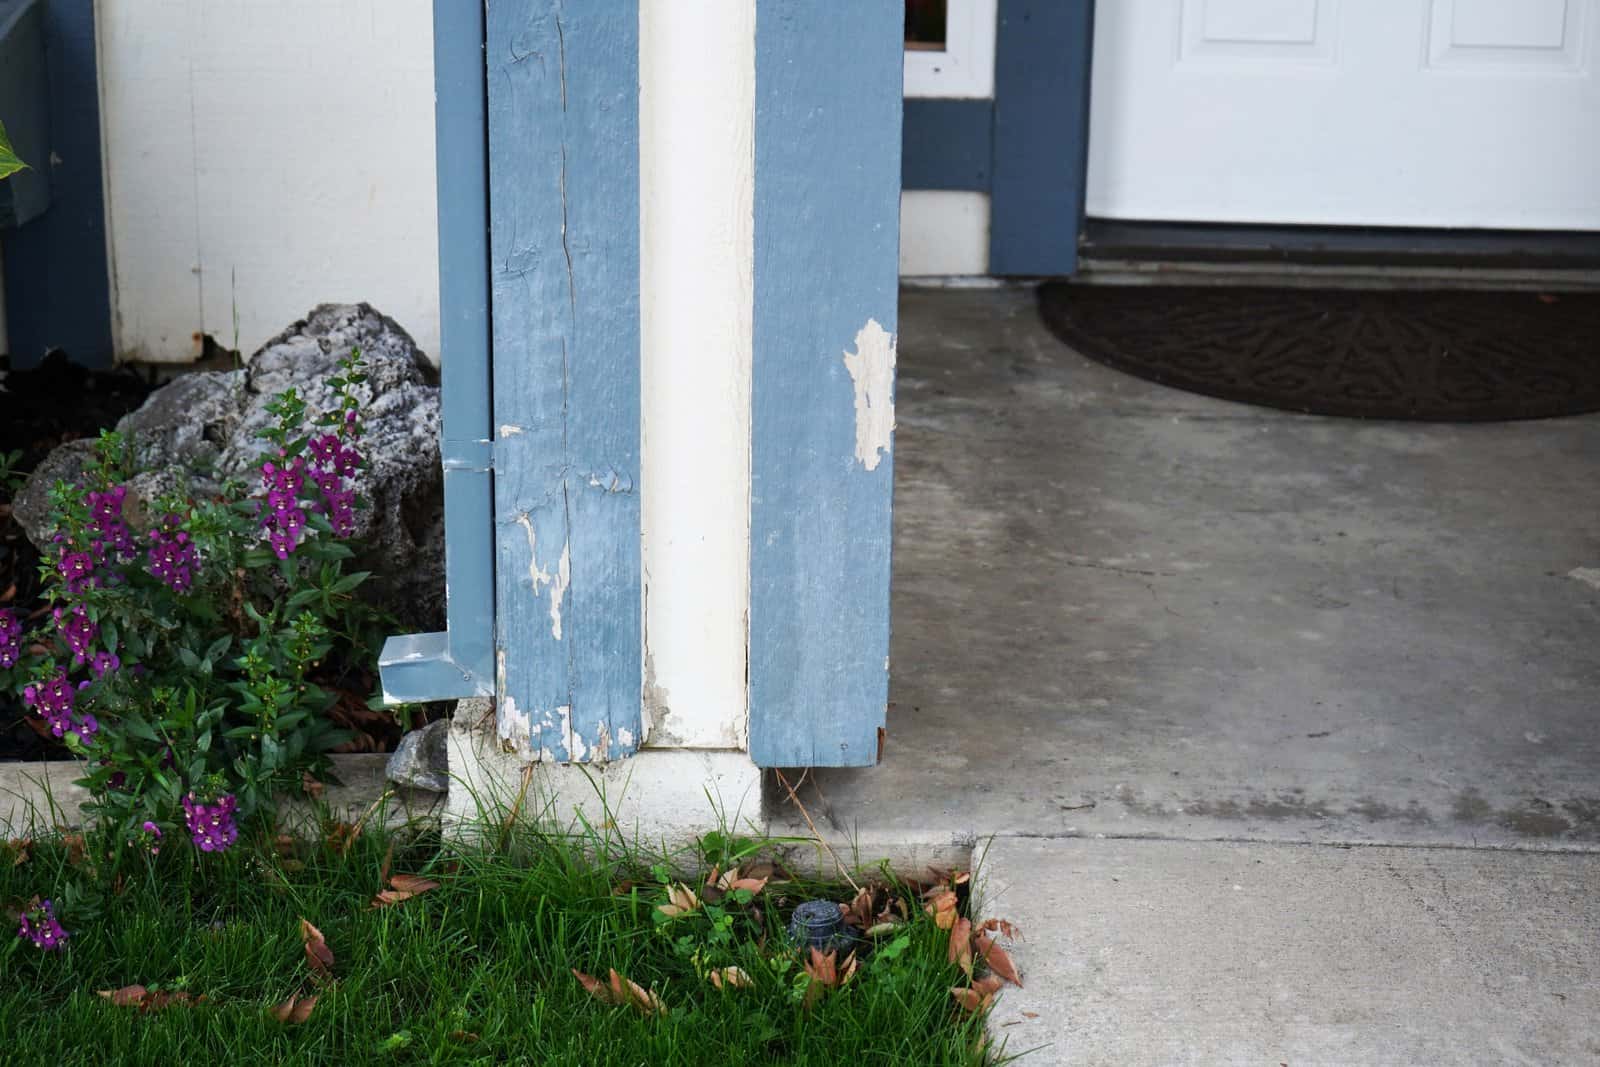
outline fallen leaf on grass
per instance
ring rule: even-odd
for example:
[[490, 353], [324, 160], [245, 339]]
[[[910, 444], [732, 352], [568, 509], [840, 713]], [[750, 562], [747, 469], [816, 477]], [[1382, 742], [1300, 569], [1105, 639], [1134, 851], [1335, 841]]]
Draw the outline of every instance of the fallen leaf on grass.
[[450, 1032], [448, 1036], [453, 1040], [468, 1044], [473, 1044], [481, 1040], [480, 1035], [476, 1033], [463, 1030], [455, 1030]]
[[955, 921], [951, 928], [948, 949], [948, 959], [950, 963], [957, 964], [969, 978], [973, 975], [973, 933], [970, 919], [962, 917]]
[[826, 988], [841, 988], [853, 978], [859, 966], [859, 961], [852, 951], [841, 965], [837, 960], [835, 951], [824, 953], [814, 947], [809, 950], [809, 957], [804, 966], [805, 972], [811, 979], [806, 990], [804, 1003], [808, 1008]]
[[667, 1010], [665, 1003], [653, 990], [649, 991], [621, 975], [614, 969], [610, 969], [607, 983], [573, 968], [572, 974], [588, 992], [605, 1003], [613, 1005], [632, 1005], [643, 1014], [665, 1014]]
[[150, 990], [142, 984], [133, 984], [114, 990], [100, 990], [98, 995], [111, 1001], [113, 1005], [121, 1007], [133, 1007], [144, 1013], [160, 1011], [170, 1007], [186, 1007], [205, 1002], [205, 996], [195, 997], [184, 991]]
[[439, 887], [438, 881], [414, 875], [400, 874], [389, 878], [391, 889], [380, 891], [372, 901], [371, 908], [377, 908], [395, 905], [420, 894]]
[[313, 972], [322, 977], [331, 977], [334, 963], [334, 956], [320, 930], [305, 919], [300, 918], [300, 929], [307, 961]]
[[288, 999], [270, 1009], [271, 1013], [279, 1022], [294, 1025], [302, 1024], [307, 1021], [318, 999], [317, 995], [305, 996], [291, 995]]
[[848, 905], [841, 905], [841, 911], [846, 922], [859, 930], [873, 926], [874, 902], [874, 893], [869, 887], [861, 887]]
[[953, 890], [941, 888], [930, 895], [923, 908], [928, 915], [932, 916], [938, 928], [948, 930], [952, 928], [957, 918], [957, 895]]
[[712, 970], [708, 976], [709, 980], [717, 989], [746, 988], [754, 988], [754, 982], [748, 974], [737, 966], [730, 966]]
[[1001, 978], [991, 975], [974, 981], [970, 986], [951, 988], [950, 993], [960, 1007], [967, 1012], [976, 1012], [987, 1009], [991, 1004], [995, 994], [1002, 985]]
[[668, 903], [656, 906], [659, 913], [669, 918], [676, 918], [696, 910], [700, 905], [699, 897], [683, 883], [668, 887]]

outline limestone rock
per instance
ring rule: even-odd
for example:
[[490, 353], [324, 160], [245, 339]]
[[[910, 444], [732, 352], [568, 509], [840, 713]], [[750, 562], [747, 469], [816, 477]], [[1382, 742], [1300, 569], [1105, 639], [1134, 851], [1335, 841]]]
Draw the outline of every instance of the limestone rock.
[[447, 793], [449, 788], [448, 737], [450, 724], [448, 719], [439, 719], [420, 729], [406, 733], [388, 760], [386, 774], [389, 781], [404, 787], [438, 793]]
[[[226, 480], [239, 479], [255, 492], [259, 459], [267, 444], [257, 433], [276, 423], [265, 407], [284, 389], [294, 388], [306, 405], [306, 429], [313, 430], [320, 415], [337, 410], [339, 396], [326, 382], [353, 346], [362, 349], [367, 380], [356, 387], [366, 431], [360, 448], [366, 460], [353, 485], [369, 506], [357, 513], [356, 536], [367, 546], [352, 567], [374, 572], [369, 587], [407, 625], [424, 631], [444, 627], [444, 540], [442, 476], [439, 451], [440, 413], [437, 373], [402, 327], [366, 304], [319, 306], [256, 351], [241, 371], [189, 373], [154, 392], [140, 409], [124, 417], [116, 427], [130, 442], [139, 475], [130, 481], [126, 513], [135, 527], [150, 526], [149, 504], [160, 494], [184, 487], [196, 495], [216, 493]], [[71, 441], [47, 457], [14, 502], [15, 515], [35, 545], [46, 544], [49, 488], [57, 479], [73, 480], [83, 469], [93, 444]]]

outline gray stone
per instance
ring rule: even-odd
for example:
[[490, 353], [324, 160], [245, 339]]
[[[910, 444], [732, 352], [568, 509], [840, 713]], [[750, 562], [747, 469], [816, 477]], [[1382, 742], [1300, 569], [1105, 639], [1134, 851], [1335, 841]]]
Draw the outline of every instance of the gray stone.
[[[217, 493], [228, 479], [239, 479], [255, 490], [260, 456], [268, 445], [258, 434], [277, 423], [266, 407], [281, 392], [292, 387], [306, 404], [306, 429], [314, 429], [320, 416], [338, 410], [338, 393], [326, 383], [354, 346], [362, 350], [367, 380], [356, 387], [365, 429], [361, 448], [367, 463], [352, 482], [369, 506], [358, 512], [355, 536], [366, 546], [353, 567], [374, 572], [367, 588], [406, 625], [426, 630], [443, 628], [444, 542], [442, 478], [439, 451], [440, 413], [437, 373], [402, 327], [367, 305], [322, 305], [265, 344], [241, 370], [186, 374], [153, 393], [141, 408], [124, 417], [116, 428], [128, 438], [140, 474], [129, 482], [128, 518], [137, 529], [150, 526], [149, 503], [173, 490], [202, 495]], [[48, 491], [57, 479], [73, 480], [82, 470], [91, 444], [75, 441], [53, 452], [30, 479], [15, 505], [18, 520], [35, 544], [47, 542]]]
[[450, 785], [448, 753], [449, 719], [439, 719], [420, 729], [406, 733], [388, 760], [386, 774], [389, 781], [408, 788], [437, 793], [447, 793]]

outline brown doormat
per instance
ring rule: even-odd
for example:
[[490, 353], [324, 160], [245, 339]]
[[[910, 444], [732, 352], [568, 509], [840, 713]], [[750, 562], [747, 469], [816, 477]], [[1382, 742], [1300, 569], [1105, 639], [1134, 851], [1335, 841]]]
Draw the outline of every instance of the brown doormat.
[[1201, 394], [1304, 413], [1404, 420], [1481, 421], [1539, 418], [1600, 410], [1600, 293], [1548, 294], [1513, 292], [1132, 286], [1120, 287], [1050, 283], [1039, 288], [1041, 311], [1050, 331], [1085, 356], [1140, 377]]

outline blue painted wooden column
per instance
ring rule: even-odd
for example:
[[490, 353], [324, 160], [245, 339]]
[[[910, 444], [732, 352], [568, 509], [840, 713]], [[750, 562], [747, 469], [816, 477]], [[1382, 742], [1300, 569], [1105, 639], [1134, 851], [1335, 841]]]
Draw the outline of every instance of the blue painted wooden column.
[[539, 758], [557, 761], [601, 760], [629, 753], [639, 744], [642, 677], [641, 529], [638, 486], [640, 447], [639, 211], [638, 156], [639, 17], [636, 0], [495, 0], [489, 5], [487, 31], [494, 376], [497, 669], [501, 739]]
[[864, 766], [876, 762], [887, 701], [891, 520], [894, 339], [897, 320], [903, 6], [898, 0], [826, 5], [802, 0], [759, 0], [757, 7], [750, 630], [750, 744], [752, 758], [761, 766]]

